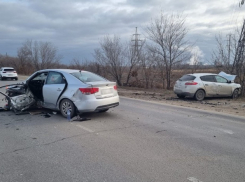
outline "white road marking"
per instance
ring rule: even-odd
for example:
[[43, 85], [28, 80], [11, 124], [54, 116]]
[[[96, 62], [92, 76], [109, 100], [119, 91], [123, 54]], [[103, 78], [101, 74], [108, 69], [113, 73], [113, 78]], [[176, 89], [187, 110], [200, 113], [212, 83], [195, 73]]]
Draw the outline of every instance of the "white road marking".
[[235, 133], [231, 130], [221, 129], [219, 130], [225, 133], [230, 134], [231, 134], [231, 135]]
[[90, 129], [80, 125], [75, 125], [78, 127], [89, 132], [93, 133], [94, 131]]
[[188, 181], [195, 182], [203, 182], [199, 180], [194, 177], [190, 177], [186, 179], [190, 180]]

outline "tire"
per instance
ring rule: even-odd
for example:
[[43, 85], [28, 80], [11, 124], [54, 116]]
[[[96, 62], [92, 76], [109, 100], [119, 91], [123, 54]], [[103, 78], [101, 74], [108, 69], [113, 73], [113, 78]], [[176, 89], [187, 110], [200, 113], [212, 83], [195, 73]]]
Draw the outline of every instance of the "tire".
[[177, 93], [177, 97], [180, 98], [185, 98], [185, 96], [178, 94]]
[[110, 109], [106, 109], [98, 111], [100, 113], [106, 112]]
[[205, 98], [205, 94], [204, 90], [197, 90], [194, 96], [194, 98], [198, 101], [200, 101], [204, 99]]
[[2, 76], [0, 74], [0, 80], [3, 80]]
[[232, 98], [233, 99], [237, 99], [239, 95], [239, 91], [240, 90], [236, 89], [233, 91]]
[[61, 101], [60, 106], [60, 111], [63, 116], [63, 117], [67, 118], [67, 109], [71, 110], [70, 111], [70, 118], [74, 117], [76, 108], [75, 107], [73, 103], [73, 102], [68, 99], [65, 99]]
[[17, 82], [18, 78], [18, 77], [16, 77], [15, 79]]

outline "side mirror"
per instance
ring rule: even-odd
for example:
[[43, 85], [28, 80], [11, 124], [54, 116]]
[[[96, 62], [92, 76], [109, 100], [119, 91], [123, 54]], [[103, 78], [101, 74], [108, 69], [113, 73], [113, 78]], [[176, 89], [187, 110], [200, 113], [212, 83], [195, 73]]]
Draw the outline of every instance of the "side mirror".
[[227, 83], [231, 83], [230, 79], [229, 81], [228, 79]]

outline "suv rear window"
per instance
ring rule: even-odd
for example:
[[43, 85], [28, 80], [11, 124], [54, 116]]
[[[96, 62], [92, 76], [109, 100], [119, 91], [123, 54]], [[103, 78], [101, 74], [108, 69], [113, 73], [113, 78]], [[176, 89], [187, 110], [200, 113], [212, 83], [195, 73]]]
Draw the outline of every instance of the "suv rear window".
[[185, 75], [183, 76], [178, 80], [183, 81], [191, 81], [195, 79], [197, 77], [190, 75]]
[[82, 72], [74, 72], [70, 74], [72, 75], [80, 80], [80, 81], [85, 82], [90, 82], [103, 81], [107, 81], [107, 80], [100, 76], [90, 72], [80, 71]]
[[13, 69], [4, 69], [4, 71], [16, 71]]

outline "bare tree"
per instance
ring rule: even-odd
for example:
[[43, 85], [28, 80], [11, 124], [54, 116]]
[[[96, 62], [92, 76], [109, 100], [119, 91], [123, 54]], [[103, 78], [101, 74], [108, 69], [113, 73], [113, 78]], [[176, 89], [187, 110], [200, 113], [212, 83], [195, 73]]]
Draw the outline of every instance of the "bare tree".
[[192, 74], [197, 71], [198, 67], [199, 68], [201, 64], [201, 57], [197, 51], [196, 51], [194, 52], [193, 53], [191, 59], [191, 66]]
[[29, 71], [34, 71], [30, 68], [33, 68], [32, 61], [31, 42], [32, 41], [26, 41], [18, 51], [18, 57], [19, 61], [20, 62], [16, 63], [16, 67], [19, 69], [17, 71], [23, 74], [27, 75], [31, 72]]
[[[242, 43], [241, 37], [243, 40], [243, 33], [244, 25], [243, 27], [240, 36], [240, 40], [239, 37], [239, 31], [237, 30], [234, 31], [233, 34], [229, 34], [224, 37], [225, 36], [219, 35], [216, 39], [216, 51], [215, 49], [212, 56], [213, 58], [212, 60], [215, 66], [218, 71], [224, 71], [229, 74], [233, 74], [237, 75], [237, 80], [241, 85], [241, 94], [244, 95], [245, 93], [245, 63], [244, 59], [245, 57], [244, 52], [239, 49], [239, 44], [243, 44]], [[240, 59], [237, 58], [239, 57], [236, 57], [239, 53], [240, 55]]]
[[153, 69], [155, 65], [157, 58], [153, 53], [146, 49], [143, 50], [140, 56], [140, 62], [142, 70], [143, 79], [144, 79], [145, 88], [149, 88], [152, 87], [152, 84], [154, 76], [155, 76], [154, 73]]
[[130, 42], [126, 44], [126, 48], [124, 52], [124, 54], [125, 66], [126, 66], [128, 70], [127, 69], [126, 84], [127, 86], [129, 82], [131, 77], [132, 77], [132, 71], [136, 72], [137, 71], [139, 67], [137, 67], [141, 61], [141, 55], [142, 51], [145, 41], [141, 41], [141, 44], [137, 48], [134, 46], [132, 46], [131, 42]]
[[124, 49], [119, 37], [115, 35], [113, 36], [115, 37], [105, 36], [104, 38], [100, 43], [100, 48], [94, 50], [94, 57], [97, 62], [104, 67], [106, 67], [109, 74], [116, 80], [118, 85], [120, 86], [122, 85], [122, 81], [123, 71], [125, 67], [123, 56]]
[[34, 44], [32, 41], [28, 40], [29, 41], [24, 42], [22, 46], [18, 51], [18, 57], [21, 63], [25, 64], [24, 65], [29, 62], [30, 63], [31, 62], [35, 70], [45, 69], [50, 68], [56, 67], [60, 62], [60, 57], [57, 56], [57, 49], [49, 42], [41, 42], [34, 41]]
[[216, 35], [216, 48], [213, 52], [212, 56], [212, 60], [217, 70], [222, 71], [224, 71], [228, 73], [234, 73], [235, 69], [235, 65], [234, 62], [237, 45], [238, 40], [237, 33], [233, 34], [229, 34], [225, 36], [225, 39], [220, 33], [217, 37]]
[[152, 41], [152, 45], [149, 46], [149, 50], [155, 54], [156, 54], [159, 59], [159, 63], [160, 69], [165, 69], [164, 77], [161, 79], [167, 81], [167, 89], [170, 89], [171, 85], [171, 79], [172, 69], [174, 65], [182, 63], [190, 59], [189, 48], [190, 50], [190, 45], [185, 39], [187, 32], [188, 32], [184, 25], [186, 19], [179, 15], [173, 15], [161, 14], [159, 18], [153, 19], [148, 27], [147, 26], [146, 32], [148, 36], [148, 39]]

